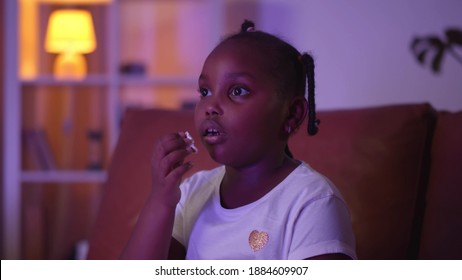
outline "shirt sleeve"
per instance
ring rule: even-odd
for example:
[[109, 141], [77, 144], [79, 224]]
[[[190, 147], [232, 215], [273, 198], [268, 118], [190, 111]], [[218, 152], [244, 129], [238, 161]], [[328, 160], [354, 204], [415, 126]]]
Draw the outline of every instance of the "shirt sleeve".
[[[211, 186], [214, 186], [213, 181], [217, 174], [222, 169], [214, 169], [214, 170], [198, 172], [187, 178], [180, 184], [181, 196], [180, 200], [176, 207], [175, 217], [172, 237], [179, 241], [186, 249], [189, 241], [189, 236], [196, 219], [205, 202], [214, 190]], [[209, 183], [211, 179], [213, 183]]]
[[301, 209], [294, 225], [293, 232], [292, 241], [289, 254], [289, 259], [304, 259], [324, 254], [341, 253], [347, 255], [353, 259], [356, 259], [355, 246], [355, 239], [351, 225], [349, 212], [347, 207], [342, 199], [334, 195], [327, 195], [327, 196], [316, 199], [308, 203]]
[[182, 193], [181, 198], [179, 202], [176, 207], [174, 224], [172, 233], [172, 237], [174, 238], [184, 246], [187, 246], [186, 242], [185, 227], [184, 223], [185, 219], [184, 214], [184, 208], [186, 197], [186, 196], [183, 191], [184, 187], [184, 184], [187, 184], [187, 182], [183, 182], [180, 186], [181, 191]]

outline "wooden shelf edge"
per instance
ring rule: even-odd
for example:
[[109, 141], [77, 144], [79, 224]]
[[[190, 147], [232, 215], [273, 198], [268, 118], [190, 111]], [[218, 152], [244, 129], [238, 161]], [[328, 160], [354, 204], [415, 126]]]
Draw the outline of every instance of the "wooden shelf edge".
[[109, 84], [109, 79], [107, 75], [89, 75], [85, 78], [81, 80], [74, 80], [66, 79], [60, 80], [55, 78], [51, 75], [42, 75], [35, 78], [27, 79], [21, 79], [21, 84], [24, 86], [38, 86], [36, 85], [45, 86], [103, 86]]
[[68, 171], [54, 170], [52, 171], [21, 171], [21, 182], [24, 183], [104, 183], [107, 178], [107, 171], [89, 171], [85, 170], [79, 171]]
[[118, 85], [123, 85], [127, 86], [131, 85], [140, 86], [197, 86], [197, 78], [192, 76], [172, 75], [144, 76], [146, 75], [122, 75], [122, 74], [114, 77], [110, 77], [106, 75], [90, 75], [82, 80], [60, 80], [56, 79], [51, 75], [45, 75], [30, 79], [23, 79], [19, 82], [24, 86], [106, 86], [111, 84]]
[[189, 76], [178, 76], [160, 75], [152, 77], [148, 76], [125, 75], [121, 75], [119, 79], [121, 85], [125, 85], [126, 86], [130, 85], [143, 86], [197, 86], [197, 78]]

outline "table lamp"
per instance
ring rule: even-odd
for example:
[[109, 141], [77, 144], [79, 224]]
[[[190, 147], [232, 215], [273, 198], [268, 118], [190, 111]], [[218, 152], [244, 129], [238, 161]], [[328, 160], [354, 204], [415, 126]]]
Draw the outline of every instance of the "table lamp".
[[50, 53], [58, 53], [54, 65], [54, 74], [57, 79], [70, 79], [79, 80], [85, 78], [87, 71], [87, 66], [83, 54], [92, 53], [96, 48], [96, 42], [93, 23], [91, 15], [89, 11], [76, 9], [64, 9], [54, 11], [50, 16], [48, 23], [47, 31], [45, 41], [45, 50]]

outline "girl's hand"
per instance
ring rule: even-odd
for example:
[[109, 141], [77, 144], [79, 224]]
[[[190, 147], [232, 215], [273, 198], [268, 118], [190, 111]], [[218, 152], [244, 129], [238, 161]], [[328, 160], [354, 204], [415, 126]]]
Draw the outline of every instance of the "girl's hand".
[[159, 140], [156, 145], [154, 151], [151, 161], [152, 179], [153, 188], [152, 193], [156, 198], [159, 201], [166, 203], [170, 206], [176, 206], [179, 200], [181, 195], [179, 187], [182, 177], [192, 166], [191, 162], [185, 162], [185, 158], [190, 154], [196, 152], [197, 150], [194, 146], [193, 141], [187, 132], [180, 132], [166, 135]]
[[170, 244], [172, 237], [172, 230], [174, 225], [175, 209], [181, 195], [179, 187], [182, 177], [192, 166], [190, 162], [185, 162], [185, 158], [190, 154], [197, 151], [193, 144], [192, 138], [186, 133], [181, 132], [166, 135], [159, 140], [156, 145], [151, 159], [152, 179], [153, 186], [150, 196], [146, 202], [140, 214], [136, 225], [121, 257], [124, 259], [167, 259], [169, 254]]

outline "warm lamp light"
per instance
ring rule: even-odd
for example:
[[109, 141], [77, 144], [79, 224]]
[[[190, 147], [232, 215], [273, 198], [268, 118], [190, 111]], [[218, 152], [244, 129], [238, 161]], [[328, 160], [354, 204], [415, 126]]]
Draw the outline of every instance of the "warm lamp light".
[[83, 10], [69, 9], [57, 10], [51, 14], [49, 19], [45, 42], [45, 51], [52, 53], [58, 53], [54, 66], [54, 73], [56, 78], [61, 79], [81, 79], [85, 77], [87, 70], [86, 61], [82, 54], [92, 53], [96, 48], [96, 42], [91, 14], [87, 11]]

